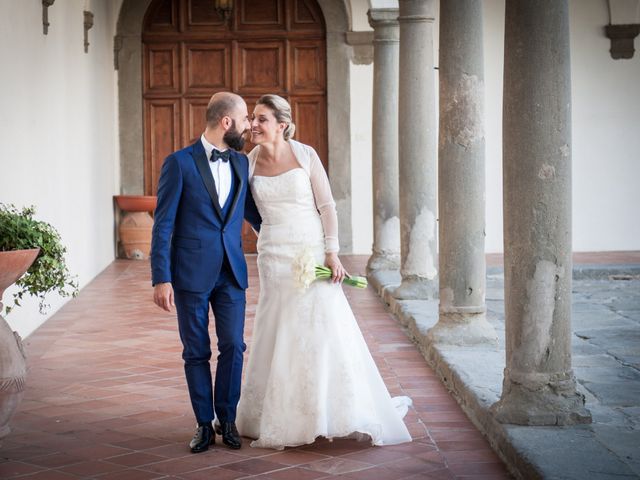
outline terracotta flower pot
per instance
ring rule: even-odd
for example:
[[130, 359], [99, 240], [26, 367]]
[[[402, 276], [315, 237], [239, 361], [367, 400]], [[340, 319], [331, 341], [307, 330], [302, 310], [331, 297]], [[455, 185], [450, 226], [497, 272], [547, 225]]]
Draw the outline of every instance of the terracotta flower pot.
[[[23, 397], [26, 377], [26, 358], [23, 348], [21, 339], [17, 332], [12, 331], [6, 321], [0, 315], [0, 439], [10, 432], [9, 422]], [[37, 257], [40, 249], [23, 250], [0, 252], [0, 312], [2, 309], [2, 296], [5, 290], [25, 273]]]
[[119, 225], [119, 236], [126, 258], [133, 259], [148, 259], [151, 246], [151, 236], [153, 224], [153, 220], [149, 214], [155, 209], [157, 201], [157, 197], [153, 196], [133, 195], [118, 195], [113, 197], [120, 210], [124, 212]]
[[156, 209], [157, 200], [157, 196], [135, 195], [117, 195], [114, 196], [116, 203], [121, 210], [125, 212], [152, 212]]

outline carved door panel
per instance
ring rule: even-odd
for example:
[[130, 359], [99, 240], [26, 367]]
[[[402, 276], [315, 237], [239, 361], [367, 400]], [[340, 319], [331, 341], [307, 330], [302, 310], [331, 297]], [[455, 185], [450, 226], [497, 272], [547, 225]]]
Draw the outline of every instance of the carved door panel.
[[[163, 160], [171, 152], [195, 142], [204, 129], [206, 106], [211, 95], [218, 91], [232, 91], [244, 97], [251, 114], [256, 101], [262, 94], [273, 93], [283, 96], [291, 103], [296, 130], [295, 138], [314, 147], [327, 168], [326, 55], [325, 27], [321, 12], [315, 0], [236, 0], [228, 20], [214, 9], [214, 0], [154, 0], [147, 10], [143, 32], [144, 165], [145, 194], [156, 194], [158, 180]], [[245, 252], [255, 252], [255, 235], [245, 223], [243, 238]], [[254, 146], [247, 144], [247, 152]]]

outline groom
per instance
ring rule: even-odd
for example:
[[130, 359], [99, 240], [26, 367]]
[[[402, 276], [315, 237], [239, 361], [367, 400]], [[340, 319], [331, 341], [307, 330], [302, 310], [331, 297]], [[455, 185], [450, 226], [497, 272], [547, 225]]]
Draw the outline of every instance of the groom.
[[[175, 305], [177, 312], [179, 332], [183, 347], [182, 355], [191, 402], [198, 425], [195, 435], [189, 445], [193, 453], [203, 452], [216, 442], [212, 422], [216, 416], [221, 425], [216, 430], [228, 447], [236, 449], [241, 448], [241, 440], [235, 425], [236, 409], [240, 394], [243, 353], [246, 347], [243, 341], [247, 268], [242, 249], [241, 228], [245, 217], [257, 231], [261, 221], [248, 187], [248, 160], [246, 156], [233, 150], [241, 150], [244, 144], [244, 135], [250, 128], [246, 104], [240, 96], [222, 91], [212, 96], [206, 112], [207, 127], [198, 142], [168, 156], [164, 161], [159, 181], [152, 239], [151, 264], [155, 303], [168, 312]], [[210, 366], [211, 348], [209, 333], [209, 304], [214, 314], [219, 353], [213, 389]]]

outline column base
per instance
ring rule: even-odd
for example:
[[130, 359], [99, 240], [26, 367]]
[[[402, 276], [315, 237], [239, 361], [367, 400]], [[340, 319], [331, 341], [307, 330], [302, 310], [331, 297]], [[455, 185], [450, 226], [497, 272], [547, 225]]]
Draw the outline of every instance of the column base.
[[399, 300], [428, 300], [437, 298], [438, 287], [436, 279], [429, 280], [423, 277], [415, 276], [403, 276], [402, 282], [392, 293], [393, 297]]
[[506, 368], [501, 399], [490, 408], [499, 423], [535, 426], [556, 426], [582, 424], [588, 424], [592, 422], [591, 412], [584, 407], [585, 399], [583, 395], [576, 391], [575, 379], [572, 372], [558, 375], [534, 374], [521, 375], [520, 382], [511, 379], [514, 375], [509, 375]]
[[400, 255], [392, 253], [374, 252], [369, 259], [367, 265], [367, 273], [369, 273], [380, 270], [400, 270]]
[[484, 312], [473, 313], [453, 312], [444, 312], [440, 311], [438, 323], [430, 329], [427, 334], [427, 339], [434, 343], [445, 345], [454, 345], [463, 346], [484, 345], [488, 344], [497, 345], [498, 339], [495, 329], [487, 320]]

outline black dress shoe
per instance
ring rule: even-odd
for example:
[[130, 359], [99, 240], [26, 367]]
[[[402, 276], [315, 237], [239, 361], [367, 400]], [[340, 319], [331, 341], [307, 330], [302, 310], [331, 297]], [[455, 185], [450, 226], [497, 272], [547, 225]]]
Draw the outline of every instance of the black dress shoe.
[[215, 433], [213, 428], [211, 424], [203, 424], [199, 425], [189, 445], [192, 453], [198, 453], [206, 451], [210, 446], [215, 444]]
[[241, 439], [234, 422], [225, 422], [217, 423], [216, 421], [215, 428], [215, 432], [222, 436], [223, 443], [230, 448], [235, 449], [240, 449], [242, 445]]

